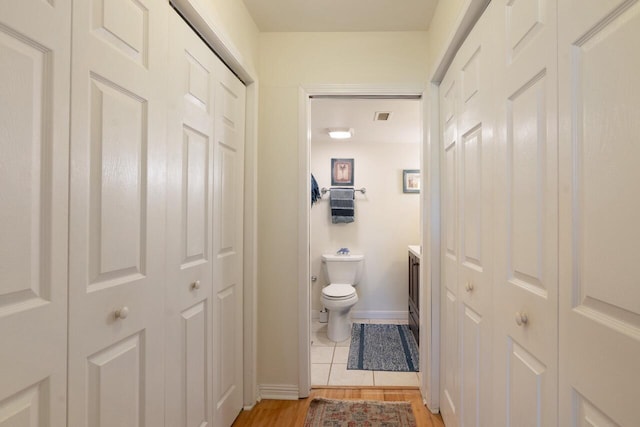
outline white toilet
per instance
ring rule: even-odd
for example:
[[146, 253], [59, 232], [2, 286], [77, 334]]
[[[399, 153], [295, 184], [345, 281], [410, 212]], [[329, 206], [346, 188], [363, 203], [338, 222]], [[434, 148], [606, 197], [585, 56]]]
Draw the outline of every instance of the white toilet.
[[350, 310], [359, 300], [354, 286], [358, 284], [362, 276], [364, 255], [340, 254], [322, 254], [322, 260], [330, 284], [322, 289], [321, 302], [329, 310], [328, 329], [328, 338], [335, 342], [342, 342], [351, 336]]

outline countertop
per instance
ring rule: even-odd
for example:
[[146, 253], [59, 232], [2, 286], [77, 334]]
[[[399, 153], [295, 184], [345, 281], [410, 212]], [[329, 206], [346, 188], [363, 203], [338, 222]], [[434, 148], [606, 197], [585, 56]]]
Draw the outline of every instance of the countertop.
[[419, 245], [408, 245], [408, 247], [409, 251], [419, 258], [421, 258], [421, 246]]

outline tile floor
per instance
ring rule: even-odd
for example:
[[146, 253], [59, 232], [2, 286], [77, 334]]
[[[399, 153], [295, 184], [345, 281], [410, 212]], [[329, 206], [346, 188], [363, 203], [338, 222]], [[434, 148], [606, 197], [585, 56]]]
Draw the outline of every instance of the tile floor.
[[[397, 372], [379, 371], [347, 370], [347, 365], [349, 350], [350, 338], [342, 342], [335, 343], [327, 338], [327, 323], [321, 323], [315, 318], [312, 322], [311, 371], [311, 386], [419, 386], [419, 374], [414, 372]], [[354, 323], [370, 323], [403, 324], [408, 322], [385, 319], [354, 319]]]

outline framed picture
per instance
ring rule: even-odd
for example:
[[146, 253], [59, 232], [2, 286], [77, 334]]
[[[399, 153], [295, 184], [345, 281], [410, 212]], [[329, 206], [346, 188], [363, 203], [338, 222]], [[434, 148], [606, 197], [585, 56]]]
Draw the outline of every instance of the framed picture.
[[403, 172], [403, 193], [420, 193], [420, 170], [414, 169], [404, 169]]
[[331, 186], [354, 186], [354, 159], [339, 159], [331, 158]]

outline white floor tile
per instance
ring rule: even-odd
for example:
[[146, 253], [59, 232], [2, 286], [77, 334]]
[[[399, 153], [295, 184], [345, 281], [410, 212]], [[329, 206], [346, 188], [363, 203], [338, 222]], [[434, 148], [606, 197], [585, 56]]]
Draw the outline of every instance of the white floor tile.
[[373, 371], [374, 379], [374, 386], [419, 386], [418, 377], [415, 372], [401, 372], [379, 371]]
[[348, 346], [346, 347], [339, 347], [337, 345], [334, 352], [333, 363], [337, 363], [346, 364], [348, 363], [348, 357], [350, 348]]
[[312, 331], [311, 339], [312, 341], [312, 346], [331, 346], [331, 347], [335, 346], [335, 342], [334, 342], [327, 337], [327, 335], [326, 330], [320, 330], [318, 331]]
[[316, 320], [312, 320], [311, 327], [311, 332], [324, 330], [325, 334], [326, 332], [328, 323], [320, 323], [320, 322]]
[[331, 364], [323, 364], [311, 363], [311, 386], [324, 386], [328, 385], [329, 374], [331, 368]]
[[[345, 386], [364, 386], [368, 385], [383, 386], [419, 386], [419, 374], [408, 372], [364, 371], [346, 369], [351, 339], [336, 343], [327, 338], [327, 323], [323, 323], [313, 320], [311, 327], [312, 336], [311, 357], [311, 384], [318, 386], [326, 385]], [[353, 323], [400, 324], [407, 324], [406, 320], [400, 319], [354, 319]]]
[[310, 358], [312, 364], [317, 363], [332, 363], [334, 347], [319, 346], [311, 346]]
[[336, 347], [350, 347], [351, 339], [352, 338], [349, 338], [344, 341], [338, 342], [336, 343]]
[[373, 386], [373, 371], [347, 370], [347, 364], [338, 364], [334, 363], [331, 368], [331, 372], [329, 378], [329, 385], [333, 385], [338, 386], [342, 385], [355, 386]]

